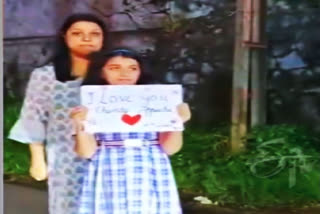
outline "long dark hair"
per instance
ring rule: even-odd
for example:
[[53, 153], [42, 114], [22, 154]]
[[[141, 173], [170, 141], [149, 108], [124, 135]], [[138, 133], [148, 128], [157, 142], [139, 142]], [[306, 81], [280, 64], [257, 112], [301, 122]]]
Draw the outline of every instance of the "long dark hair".
[[110, 51], [104, 50], [96, 52], [90, 55], [90, 63], [88, 71], [86, 76], [82, 84], [83, 85], [106, 85], [110, 84], [102, 77], [102, 69], [109, 59], [114, 58], [112, 57], [120, 56], [124, 57], [131, 58], [137, 61], [140, 67], [141, 74], [140, 75], [138, 80], [136, 84], [151, 84], [153, 83], [153, 79], [150, 73], [147, 69], [146, 59], [141, 57], [137, 52], [131, 49], [125, 48], [116, 48]]
[[62, 82], [76, 79], [71, 74], [71, 59], [68, 47], [65, 41], [64, 36], [69, 28], [75, 23], [79, 21], [86, 21], [96, 23], [101, 29], [103, 33], [103, 44], [102, 49], [106, 48], [107, 44], [107, 30], [106, 26], [102, 20], [92, 14], [86, 13], [78, 13], [70, 16], [65, 20], [58, 33], [57, 38], [56, 51], [52, 61], [53, 63], [56, 76], [56, 79]]

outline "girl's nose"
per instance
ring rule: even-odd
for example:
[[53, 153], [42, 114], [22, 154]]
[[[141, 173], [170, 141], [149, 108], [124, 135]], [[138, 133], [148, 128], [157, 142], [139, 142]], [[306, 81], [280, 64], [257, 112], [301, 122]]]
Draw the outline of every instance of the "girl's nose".
[[91, 38], [90, 35], [86, 34], [84, 34], [82, 38], [84, 41], [90, 41]]
[[129, 73], [127, 69], [126, 68], [122, 68], [120, 74], [121, 76], [125, 76]]

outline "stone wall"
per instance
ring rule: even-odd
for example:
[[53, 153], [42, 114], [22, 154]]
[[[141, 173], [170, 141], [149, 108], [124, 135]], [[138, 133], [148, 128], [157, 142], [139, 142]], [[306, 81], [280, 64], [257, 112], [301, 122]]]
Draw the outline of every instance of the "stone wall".
[[270, 8], [268, 20], [268, 34], [269, 40], [268, 57], [269, 61], [268, 84], [268, 115], [269, 123], [282, 123], [301, 124], [306, 125], [319, 132], [320, 130], [320, 93], [320, 31], [320, 9], [301, 7], [295, 9], [283, 3]]
[[27, 37], [31, 37], [50, 36], [55, 35], [58, 28], [66, 17], [72, 13], [81, 12], [87, 12], [94, 13], [108, 23], [110, 31], [122, 31], [159, 28], [164, 19], [168, 17], [170, 8], [168, 6], [167, 1], [141, 0], [83, 0], [79, 1], [75, 0], [35, 0], [21, 1], [5, 0], [4, 15], [5, 24], [4, 29], [4, 39]]

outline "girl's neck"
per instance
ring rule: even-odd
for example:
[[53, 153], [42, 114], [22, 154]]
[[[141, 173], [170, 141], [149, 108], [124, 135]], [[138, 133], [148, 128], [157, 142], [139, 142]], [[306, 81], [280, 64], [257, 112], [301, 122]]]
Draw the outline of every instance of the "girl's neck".
[[87, 72], [88, 67], [89, 63], [89, 60], [86, 58], [82, 56], [78, 56], [73, 54], [71, 54], [71, 65], [72, 70], [71, 71], [71, 75], [78, 78], [84, 78]]

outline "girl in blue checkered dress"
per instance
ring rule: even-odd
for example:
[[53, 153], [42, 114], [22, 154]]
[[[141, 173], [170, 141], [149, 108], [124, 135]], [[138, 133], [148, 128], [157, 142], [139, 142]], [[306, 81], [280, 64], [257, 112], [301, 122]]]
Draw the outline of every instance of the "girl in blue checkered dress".
[[[76, 141], [75, 150], [78, 155], [88, 159], [87, 167], [79, 205], [79, 214], [178, 214], [182, 213], [177, 189], [168, 155], [171, 155], [179, 151], [182, 146], [182, 132], [164, 132], [158, 133], [154, 132], [138, 133], [96, 133], [92, 135], [85, 132], [82, 123], [88, 113], [86, 107], [78, 107], [72, 110], [71, 117], [75, 123], [76, 136], [75, 134]], [[142, 60], [136, 52], [126, 49], [116, 49], [110, 52], [100, 52], [93, 56], [91, 67], [86, 78], [82, 85], [101, 85], [105, 84], [118, 85], [148, 84], [148, 79], [144, 71]], [[188, 105], [184, 103], [178, 106], [178, 111], [183, 123], [190, 119], [191, 115]]]

